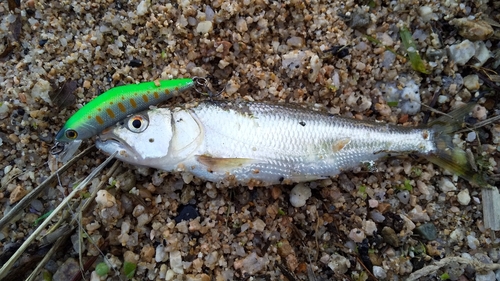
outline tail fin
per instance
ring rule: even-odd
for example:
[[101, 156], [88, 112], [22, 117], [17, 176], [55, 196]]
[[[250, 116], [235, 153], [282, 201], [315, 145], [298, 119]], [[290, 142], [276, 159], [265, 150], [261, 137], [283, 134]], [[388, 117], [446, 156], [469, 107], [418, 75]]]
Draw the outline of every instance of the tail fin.
[[433, 121], [429, 126], [434, 133], [434, 138], [437, 150], [429, 156], [429, 161], [437, 165], [446, 169], [476, 185], [484, 187], [488, 186], [488, 184], [485, 177], [474, 170], [468, 161], [465, 151], [453, 144], [452, 140], [453, 136], [453, 133], [464, 127], [464, 118], [468, 116], [475, 104], [471, 103]]

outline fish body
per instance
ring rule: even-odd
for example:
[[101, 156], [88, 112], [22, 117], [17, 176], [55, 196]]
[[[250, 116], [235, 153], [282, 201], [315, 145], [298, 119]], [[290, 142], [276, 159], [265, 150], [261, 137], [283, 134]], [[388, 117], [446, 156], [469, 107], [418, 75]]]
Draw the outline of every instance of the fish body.
[[155, 82], [145, 82], [137, 84], [126, 85], [115, 87], [103, 93], [85, 105], [69, 118], [62, 128], [57, 134], [55, 139], [57, 143], [67, 144], [79, 140], [83, 140], [94, 136], [104, 129], [114, 124], [128, 115], [145, 110], [151, 106], [167, 100], [181, 92], [195, 86], [195, 80], [188, 78], [183, 79], [163, 80]]
[[117, 125], [102, 132], [97, 141], [97, 147], [109, 154], [118, 151], [117, 159], [136, 165], [146, 166], [169, 171], [187, 171], [207, 181], [223, 181], [252, 186], [309, 181], [329, 177], [367, 162], [375, 161], [390, 154], [416, 153], [435, 156], [445, 154], [451, 159], [453, 155], [448, 151], [452, 141], [448, 134], [444, 134], [441, 126], [414, 128], [344, 118], [302, 108], [283, 105], [252, 102], [203, 102], [193, 108], [156, 108], [131, 116], [121, 125]]

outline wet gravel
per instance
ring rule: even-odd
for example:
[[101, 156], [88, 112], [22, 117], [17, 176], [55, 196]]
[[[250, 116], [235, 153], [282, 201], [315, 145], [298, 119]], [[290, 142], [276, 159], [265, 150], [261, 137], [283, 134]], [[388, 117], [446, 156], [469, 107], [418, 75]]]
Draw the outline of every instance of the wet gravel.
[[[498, 93], [500, 89], [499, 8], [498, 2], [414, 1], [276, 1], [254, 0], [232, 1], [60, 1], [28, 0], [19, 4], [11, 0], [0, 3], [0, 212], [2, 216], [60, 166], [49, 152], [55, 134], [75, 111], [92, 98], [117, 85], [179, 77], [210, 76], [226, 87], [219, 98], [307, 104], [341, 116], [412, 126], [436, 119], [429, 106], [446, 113], [472, 100], [478, 104], [468, 121], [473, 124], [500, 114]], [[483, 190], [416, 156], [391, 158], [329, 179], [298, 185], [249, 188], [202, 181], [188, 174], [173, 174], [121, 164], [80, 222], [85, 231], [80, 248], [78, 230], [51, 259], [37, 280], [70, 280], [78, 271], [79, 250], [82, 254], [86, 280], [321, 280], [412, 280], [418, 270], [444, 259], [447, 263], [418, 280], [500, 280], [500, 270], [493, 268], [500, 258], [498, 231], [483, 219]], [[71, 189], [106, 158], [97, 150], [81, 160], [32, 203], [16, 221], [0, 230], [1, 265], [33, 230], [36, 219], [54, 208]], [[453, 142], [469, 151], [478, 170], [490, 175], [493, 185], [498, 185], [500, 126], [498, 122], [457, 135]], [[8, 277], [19, 281], [36, 266], [42, 241], [30, 247], [33, 259], [15, 266]], [[166, 103], [171, 106], [205, 98], [193, 90]], [[424, 61], [427, 74], [414, 70], [406, 53], [418, 53]], [[400, 36], [404, 26], [411, 32], [416, 50], [406, 50]], [[94, 271], [99, 262], [106, 262], [111, 269], [104, 277]], [[455, 256], [492, 265], [481, 268], [465, 264]], [[98, 179], [75, 200], [82, 200], [99, 185]]]

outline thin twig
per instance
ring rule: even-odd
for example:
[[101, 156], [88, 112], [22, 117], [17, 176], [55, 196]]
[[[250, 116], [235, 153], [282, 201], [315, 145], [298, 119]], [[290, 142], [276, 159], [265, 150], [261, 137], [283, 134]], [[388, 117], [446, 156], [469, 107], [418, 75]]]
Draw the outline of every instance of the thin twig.
[[36, 198], [49, 186], [51, 185], [52, 181], [56, 179], [57, 175], [64, 172], [71, 166], [92, 150], [95, 147], [92, 145], [60, 168], [37, 187], [31, 192], [27, 195], [14, 207], [6, 214], [4, 214], [4, 217], [0, 219], [0, 229], [4, 228], [7, 224], [15, 221], [18, 214], [22, 213], [25, 208]]
[[116, 152], [111, 155], [100, 165], [87, 176], [87, 178], [78, 185], [58, 206], [34, 232], [30, 236], [21, 246], [16, 252], [0, 269], [0, 279], [3, 279], [7, 274], [10, 269], [14, 264], [17, 260], [31, 243], [50, 222], [66, 205], [81, 189], [85, 186], [113, 159], [117, 152]]

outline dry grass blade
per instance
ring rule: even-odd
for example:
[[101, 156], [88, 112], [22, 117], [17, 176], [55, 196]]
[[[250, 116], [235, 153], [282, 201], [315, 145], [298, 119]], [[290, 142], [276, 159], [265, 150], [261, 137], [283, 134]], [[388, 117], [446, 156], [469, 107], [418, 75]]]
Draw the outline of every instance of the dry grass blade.
[[485, 228], [490, 229], [494, 231], [500, 231], [500, 216], [497, 214], [500, 214], [500, 194], [497, 187], [493, 187], [490, 189], [486, 189], [486, 188], [482, 190], [483, 208], [483, 216]]
[[34, 270], [26, 280], [29, 281], [34, 280], [38, 274], [38, 272], [42, 269], [52, 256], [64, 243], [69, 237], [72, 231], [71, 229], [71, 231], [67, 231], [64, 235], [60, 236], [54, 244], [49, 251], [44, 257], [38, 264], [36, 268]]
[[499, 269], [500, 269], [500, 264], [487, 264], [480, 261], [476, 259], [470, 259], [459, 257], [448, 257], [436, 262], [435, 264], [427, 266], [423, 268], [412, 273], [406, 281], [415, 281], [420, 279], [418, 278], [430, 276], [434, 274], [441, 268], [447, 266], [451, 263], [457, 262], [461, 264], [470, 265], [475, 268], [476, 271], [479, 272], [493, 271]]
[[82, 152], [60, 168], [37, 187], [30, 193], [26, 196], [13, 208], [6, 214], [0, 220], [0, 230], [4, 227], [9, 223], [13, 222], [15, 217], [20, 213], [35, 199], [48, 187], [57, 179], [57, 175], [63, 173], [71, 166], [96, 147], [92, 146]]
[[[59, 238], [47, 254], [42, 261], [41, 260], [35, 269], [30, 275], [27, 281], [34, 280], [38, 274], [39, 270], [43, 268], [50, 258], [55, 252], [60, 245], [60, 241], [63, 237], [68, 238], [66, 236], [73, 232], [76, 226], [77, 222], [77, 216], [73, 214], [73, 217], [70, 223], [59, 228], [52, 233], [45, 236], [42, 240], [42, 242], [47, 244], [52, 243], [51, 238], [55, 236]], [[103, 178], [100, 181], [99, 185], [93, 191], [90, 197], [81, 203], [79, 207], [75, 214], [81, 214], [86, 211], [90, 204], [93, 202], [98, 191], [102, 189], [107, 183], [109, 178], [115, 173], [119, 166], [120, 161], [116, 161], [113, 165]], [[93, 242], [89, 235], [88, 237], [92, 243]], [[82, 252], [80, 249], [80, 256]], [[101, 253], [104, 258], [105, 255]], [[80, 241], [80, 245], [82, 244]]]
[[58, 206], [51, 214], [30, 236], [21, 246], [16, 252], [0, 269], [0, 279], [4, 278], [7, 274], [10, 269], [17, 260], [27, 248], [31, 243], [50, 222], [66, 205], [74, 196], [96, 176], [109, 162], [113, 159], [117, 152], [116, 152], [111, 155], [100, 165], [89, 174], [85, 180], [80, 183]]
[[482, 127], [483, 127], [489, 124], [491, 124], [495, 122], [500, 121], [500, 115], [498, 116], [492, 117], [485, 120], [479, 122], [475, 124], [471, 128], [467, 128], [459, 131], [456, 132], [459, 133], [470, 131]]

